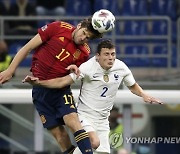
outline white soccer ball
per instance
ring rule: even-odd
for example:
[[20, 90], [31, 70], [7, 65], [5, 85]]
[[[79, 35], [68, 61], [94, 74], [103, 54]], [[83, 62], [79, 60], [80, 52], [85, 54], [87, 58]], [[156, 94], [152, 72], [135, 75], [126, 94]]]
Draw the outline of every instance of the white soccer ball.
[[112, 31], [112, 30], [115, 26], [115, 17], [110, 11], [105, 9], [102, 9], [98, 11], [93, 14], [92, 19], [92, 24], [93, 28], [99, 32], [99, 33], [103, 33], [107, 32]]

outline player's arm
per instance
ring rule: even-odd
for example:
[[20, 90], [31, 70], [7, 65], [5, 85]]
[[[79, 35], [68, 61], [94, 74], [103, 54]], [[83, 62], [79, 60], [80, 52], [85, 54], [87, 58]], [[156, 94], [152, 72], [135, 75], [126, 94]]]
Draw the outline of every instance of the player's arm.
[[74, 82], [70, 75], [67, 75], [67, 76], [59, 78], [57, 78], [49, 80], [42, 80], [38, 82], [39, 85], [50, 88], [62, 88], [66, 86], [70, 85]]
[[128, 87], [132, 93], [143, 98], [144, 102], [149, 103], [162, 104], [164, 103], [160, 100], [153, 97], [148, 94], [136, 83], [134, 84], [133, 85]]
[[69, 85], [73, 83], [75, 81], [72, 78], [72, 76], [77, 76], [75, 75], [71, 75], [73, 74], [62, 77], [48, 80], [38, 80], [40, 79], [32, 76], [26, 76], [24, 80], [22, 81], [23, 83], [26, 82], [32, 85], [45, 86], [43, 87], [52, 88], [62, 88]]
[[8, 69], [0, 73], [0, 84], [3, 83], [4, 83], [10, 79], [14, 73], [19, 64], [23, 61], [30, 52], [41, 44], [42, 44], [42, 42], [41, 38], [39, 34], [38, 34], [34, 37], [25, 45], [18, 51], [16, 55], [13, 59], [13, 60], [9, 66]]
[[39, 34], [38, 34], [35, 36], [26, 44], [19, 50], [13, 60], [8, 69], [12, 71], [16, 71], [15, 70], [18, 66], [22, 60], [24, 60], [29, 53], [34, 49], [37, 48], [41, 43], [42, 45], [42, 41], [41, 38]]

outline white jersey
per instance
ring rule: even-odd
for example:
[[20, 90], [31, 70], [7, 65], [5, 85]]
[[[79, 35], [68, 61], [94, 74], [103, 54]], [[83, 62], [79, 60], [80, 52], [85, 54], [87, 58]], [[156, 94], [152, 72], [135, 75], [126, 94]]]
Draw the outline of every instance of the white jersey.
[[135, 80], [131, 72], [127, 66], [126, 67], [125, 63], [117, 59], [115, 61], [112, 68], [108, 70], [104, 70], [96, 60], [96, 57], [93, 57], [86, 62], [82, 64], [79, 68], [81, 72], [80, 78], [82, 79], [82, 85], [80, 95], [79, 94], [78, 112], [81, 111], [86, 114], [89, 114], [97, 118], [97, 115], [99, 118], [99, 114], [102, 118], [103, 119], [107, 119], [114, 104], [115, 98], [119, 87], [122, 82], [127, 86], [131, 86], [135, 84]]

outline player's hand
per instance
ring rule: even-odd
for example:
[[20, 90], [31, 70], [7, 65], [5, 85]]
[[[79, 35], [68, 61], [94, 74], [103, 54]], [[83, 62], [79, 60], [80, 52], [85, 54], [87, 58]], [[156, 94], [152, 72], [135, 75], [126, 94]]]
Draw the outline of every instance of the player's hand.
[[146, 96], [143, 96], [144, 102], [152, 104], [163, 104], [163, 102], [161, 100], [148, 95], [144, 95]]
[[39, 78], [27, 75], [22, 81], [24, 84], [26, 82], [32, 85], [38, 85], [39, 83]]
[[65, 69], [72, 71], [70, 72], [74, 72], [77, 76], [78, 78], [80, 74], [80, 72], [79, 68], [75, 65], [70, 65]]
[[11, 73], [8, 69], [0, 73], [0, 85], [8, 81], [12, 78], [13, 74], [14, 73]]

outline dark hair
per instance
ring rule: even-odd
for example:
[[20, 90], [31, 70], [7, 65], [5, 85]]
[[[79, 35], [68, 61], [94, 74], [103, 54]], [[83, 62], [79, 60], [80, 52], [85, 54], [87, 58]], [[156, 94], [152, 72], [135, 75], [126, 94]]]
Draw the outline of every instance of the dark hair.
[[98, 32], [98, 31], [94, 29], [91, 23], [92, 19], [91, 17], [86, 19], [85, 19], [80, 22], [81, 24], [81, 28], [87, 28], [87, 30], [91, 32], [93, 35], [90, 39], [93, 39], [100, 38], [104, 35], [103, 34]]
[[114, 106], [111, 110], [111, 112], [114, 111], [119, 112], [119, 108], [118, 108]]
[[104, 40], [100, 42], [97, 47], [97, 53], [100, 54], [102, 48], [114, 49], [115, 47], [115, 46], [112, 42], [111, 40]]

